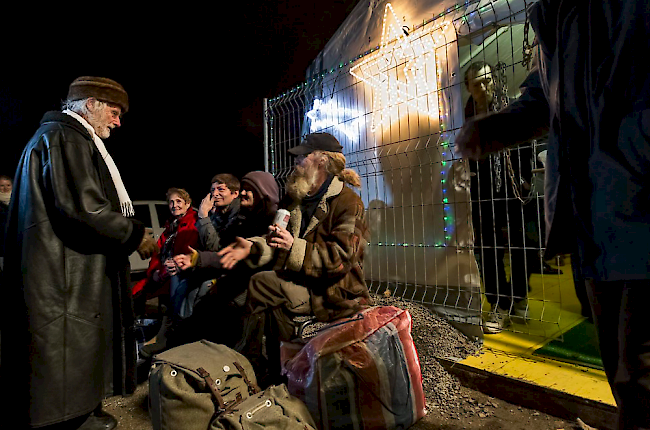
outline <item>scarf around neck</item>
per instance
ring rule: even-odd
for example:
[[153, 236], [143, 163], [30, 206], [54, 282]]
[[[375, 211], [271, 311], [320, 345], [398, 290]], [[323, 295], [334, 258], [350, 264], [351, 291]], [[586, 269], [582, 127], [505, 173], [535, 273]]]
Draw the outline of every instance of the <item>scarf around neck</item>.
[[63, 113], [72, 117], [79, 121], [91, 134], [94, 143], [107, 165], [119, 197], [122, 214], [126, 217], [130, 217], [134, 216], [134, 211], [132, 203], [126, 190], [117, 167], [109, 153], [108, 153], [102, 140], [96, 133], [92, 126], [82, 117], [78, 114], [70, 110], [64, 110]]
[[6, 205], [9, 205], [10, 200], [11, 196], [11, 192], [5, 193], [1, 193], [0, 191], [0, 203], [2, 203]]

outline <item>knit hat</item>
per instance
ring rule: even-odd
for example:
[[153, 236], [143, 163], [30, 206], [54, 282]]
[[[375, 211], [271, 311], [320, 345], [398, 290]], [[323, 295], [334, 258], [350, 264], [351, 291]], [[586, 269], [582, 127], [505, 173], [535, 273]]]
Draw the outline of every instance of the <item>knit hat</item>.
[[82, 76], [74, 80], [70, 85], [67, 100], [72, 101], [93, 97], [101, 101], [115, 104], [121, 107], [123, 113], [127, 112], [129, 107], [127, 94], [123, 87], [118, 83], [110, 79], [101, 77]]
[[279, 202], [279, 189], [276, 181], [272, 174], [262, 171], [253, 171], [246, 174], [241, 180], [242, 184], [247, 183], [251, 185], [257, 192], [263, 201], [269, 202], [266, 205], [266, 210], [275, 213]]
[[332, 134], [319, 132], [320, 133], [313, 133], [306, 135], [301, 144], [288, 150], [289, 153], [295, 156], [306, 155], [316, 150], [332, 152], [342, 152], [342, 147], [337, 139]]

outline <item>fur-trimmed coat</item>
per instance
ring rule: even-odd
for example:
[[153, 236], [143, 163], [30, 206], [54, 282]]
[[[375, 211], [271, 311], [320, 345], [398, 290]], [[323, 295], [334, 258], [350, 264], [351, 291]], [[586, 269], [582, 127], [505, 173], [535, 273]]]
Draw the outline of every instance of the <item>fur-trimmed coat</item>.
[[363, 257], [370, 235], [364, 216], [364, 206], [359, 196], [336, 177], [332, 181], [302, 236], [300, 234], [302, 215], [300, 202], [292, 202], [285, 206], [291, 215], [287, 229], [294, 236], [294, 242], [290, 251], [276, 250], [267, 245], [265, 236], [250, 238], [254, 243], [249, 264], [253, 266], [261, 266], [274, 261], [274, 270], [284, 272], [292, 281], [309, 289], [311, 297], [312, 312], [321, 321], [328, 321], [338, 318], [349, 316], [369, 303], [370, 299], [363, 272]]

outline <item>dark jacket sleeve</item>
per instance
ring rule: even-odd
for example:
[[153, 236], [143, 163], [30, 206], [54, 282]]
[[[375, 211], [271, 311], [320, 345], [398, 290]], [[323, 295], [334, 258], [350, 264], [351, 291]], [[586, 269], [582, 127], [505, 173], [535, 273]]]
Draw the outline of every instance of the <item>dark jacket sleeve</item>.
[[522, 95], [500, 112], [483, 116], [479, 116], [469, 119], [467, 123], [472, 123], [477, 128], [483, 148], [483, 155], [498, 151], [504, 148], [514, 146], [543, 136], [549, 132], [549, 105], [542, 87], [538, 69], [533, 69], [521, 86], [522, 90]]
[[198, 231], [199, 241], [200, 246], [203, 250], [214, 251], [218, 251], [219, 249], [220, 239], [219, 234], [216, 230], [214, 226], [210, 217], [204, 218], [198, 218], [195, 225]]
[[197, 267], [205, 268], [209, 267], [210, 268], [216, 268], [218, 269], [222, 267], [220, 261], [221, 257], [216, 254], [218, 253], [211, 251], [199, 251], [199, 258], [197, 263]]
[[137, 249], [144, 234], [144, 224], [125, 218], [120, 212], [114, 211], [111, 203], [105, 196], [98, 171], [93, 159], [93, 150], [88, 141], [80, 137], [75, 137], [75, 132], [57, 131], [43, 135], [43, 139], [50, 140], [46, 144], [47, 151], [43, 156], [43, 175], [45, 199], [48, 203], [48, 216], [54, 230], [59, 238], [64, 238], [64, 242], [72, 248], [77, 247], [88, 253], [106, 254], [118, 251], [128, 255]]

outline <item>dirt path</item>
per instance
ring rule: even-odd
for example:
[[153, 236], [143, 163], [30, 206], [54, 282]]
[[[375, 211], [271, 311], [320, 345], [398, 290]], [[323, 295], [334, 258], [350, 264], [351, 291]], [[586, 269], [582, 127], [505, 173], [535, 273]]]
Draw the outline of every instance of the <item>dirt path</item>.
[[[417, 430], [453, 430], [470, 429], [509, 430], [566, 430], [581, 429], [576, 422], [570, 422], [533, 410], [517, 406], [468, 388], [461, 386], [457, 378], [447, 372], [435, 357], [455, 357], [462, 358], [477, 353], [481, 346], [470, 341], [447, 322], [433, 314], [426, 308], [421, 305], [393, 298], [374, 297], [380, 304], [397, 306], [408, 310], [412, 317], [412, 336], [419, 355], [428, 414], [411, 428]], [[147, 369], [139, 369], [142, 376], [140, 385], [134, 395], [128, 398], [112, 397], [105, 401], [105, 410], [118, 418], [118, 430], [153, 430], [148, 414], [148, 384], [146, 380]]]
[[[456, 412], [442, 414], [435, 410], [429, 410], [427, 416], [410, 428], [414, 430], [472, 430], [476, 429], [493, 430], [556, 430], [561, 429], [568, 430], [579, 429], [577, 423], [565, 421], [537, 411], [519, 407], [495, 398], [489, 397], [479, 392], [461, 386], [459, 407]], [[153, 430], [148, 414], [148, 383], [144, 382], [138, 386], [136, 393], [128, 398], [118, 397], [112, 397], [105, 400], [104, 405], [105, 410], [115, 416], [119, 423], [117, 430]]]

